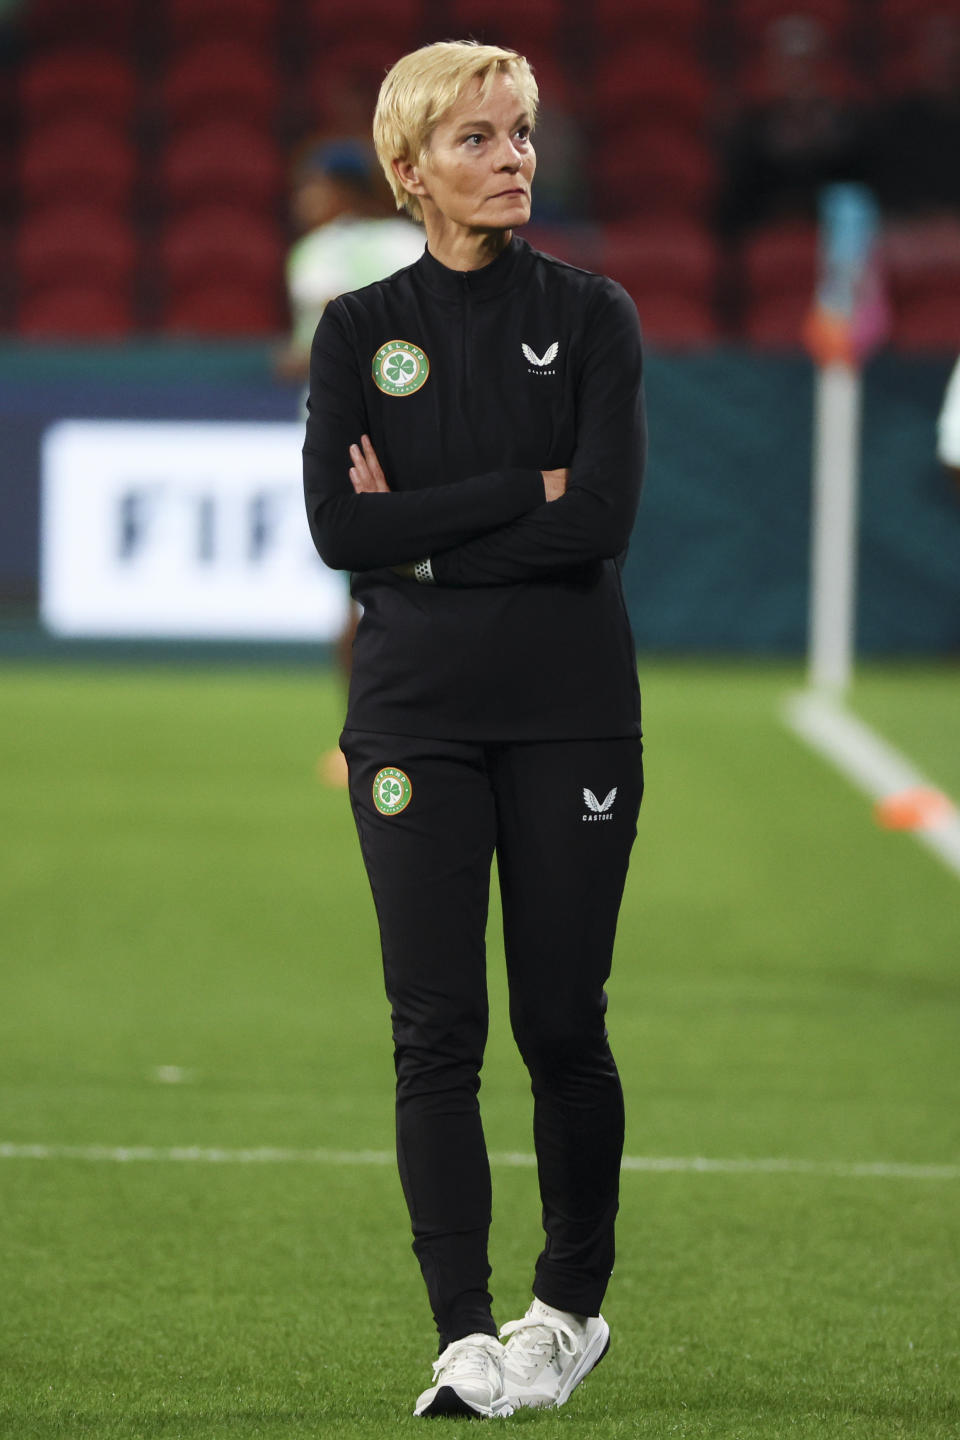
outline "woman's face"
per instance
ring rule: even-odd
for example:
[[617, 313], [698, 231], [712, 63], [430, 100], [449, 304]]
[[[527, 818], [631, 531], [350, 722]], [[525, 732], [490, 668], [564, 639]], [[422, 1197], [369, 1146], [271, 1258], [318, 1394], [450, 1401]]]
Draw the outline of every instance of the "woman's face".
[[432, 206], [447, 220], [473, 230], [508, 229], [526, 222], [530, 216], [531, 186], [537, 158], [530, 137], [529, 118], [511, 78], [498, 73], [485, 99], [481, 98], [479, 81], [440, 119], [433, 133], [424, 164], [415, 168], [423, 187], [420, 197], [426, 216]]

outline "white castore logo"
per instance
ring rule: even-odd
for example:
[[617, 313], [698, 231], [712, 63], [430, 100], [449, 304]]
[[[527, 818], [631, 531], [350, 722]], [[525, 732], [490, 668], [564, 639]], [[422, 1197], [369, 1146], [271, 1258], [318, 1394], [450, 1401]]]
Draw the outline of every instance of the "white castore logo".
[[535, 368], [527, 373], [546, 374], [554, 374], [553, 369], [548, 369], [556, 358], [559, 351], [559, 342], [555, 341], [548, 347], [543, 356], [539, 357], [533, 349], [526, 343], [522, 341], [522, 351], [529, 364]]
[[617, 787], [613, 787], [602, 802], [598, 801], [593, 792], [585, 788], [582, 793], [585, 804], [589, 813], [583, 814], [582, 818], [583, 822], [598, 821], [610, 821], [613, 817], [611, 812], [617, 793]]

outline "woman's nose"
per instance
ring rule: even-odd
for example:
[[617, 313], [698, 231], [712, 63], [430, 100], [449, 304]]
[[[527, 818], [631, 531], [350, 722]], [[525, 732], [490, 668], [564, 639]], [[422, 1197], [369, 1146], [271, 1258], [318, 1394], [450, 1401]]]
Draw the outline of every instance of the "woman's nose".
[[506, 138], [503, 144], [499, 147], [496, 159], [498, 168], [517, 170], [522, 166], [524, 156], [511, 139]]

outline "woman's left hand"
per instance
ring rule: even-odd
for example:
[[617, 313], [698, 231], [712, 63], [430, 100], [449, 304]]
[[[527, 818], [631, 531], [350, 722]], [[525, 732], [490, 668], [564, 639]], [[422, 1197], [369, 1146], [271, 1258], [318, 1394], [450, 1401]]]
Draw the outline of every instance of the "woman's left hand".
[[362, 435], [360, 445], [352, 444], [349, 450], [352, 463], [349, 472], [349, 478], [356, 494], [390, 493], [390, 488], [386, 480], [369, 435]]

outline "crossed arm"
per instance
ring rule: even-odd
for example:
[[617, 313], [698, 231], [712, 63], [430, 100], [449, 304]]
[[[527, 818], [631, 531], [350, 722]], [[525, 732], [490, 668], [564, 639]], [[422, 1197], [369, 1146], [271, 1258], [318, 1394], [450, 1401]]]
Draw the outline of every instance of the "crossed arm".
[[304, 467], [307, 508], [316, 545], [328, 566], [358, 571], [387, 567], [409, 576], [416, 562], [430, 559], [435, 582], [450, 587], [493, 586], [562, 576], [622, 552], [629, 541], [641, 486], [645, 445], [639, 336], [635, 309], [619, 287], [610, 287], [586, 333], [576, 395], [577, 439], [567, 467], [549, 470], [509, 468], [438, 486], [394, 492], [369, 436], [354, 348], [348, 341], [349, 316], [338, 317], [339, 305], [329, 306], [315, 338], [311, 398], [317, 405], [308, 423]]
[[[358, 443], [351, 444], [349, 448], [350, 465], [348, 473], [355, 494], [387, 494], [391, 492], [370, 437], [364, 433]], [[560, 498], [566, 491], [569, 471], [564, 468], [541, 471], [543, 478], [546, 503]], [[396, 573], [406, 578], [414, 578], [415, 561], [410, 561], [392, 567]]]

